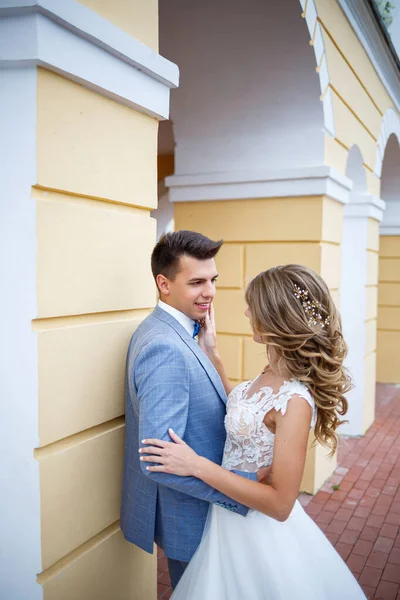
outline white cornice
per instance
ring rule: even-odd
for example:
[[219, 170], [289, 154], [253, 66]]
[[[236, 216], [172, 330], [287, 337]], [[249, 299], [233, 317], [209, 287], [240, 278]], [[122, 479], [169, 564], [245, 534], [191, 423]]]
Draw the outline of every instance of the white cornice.
[[174, 175], [166, 178], [166, 184], [169, 189], [170, 202], [236, 200], [254, 198], [289, 197], [297, 197], [326, 195], [344, 204], [348, 202], [349, 196], [352, 186], [351, 181], [332, 167], [322, 165], [317, 167], [310, 167], [277, 171], [259, 171], [223, 172], [195, 175]]
[[400, 236], [400, 224], [396, 226], [388, 226], [382, 225], [381, 224], [379, 233], [383, 236]]
[[177, 87], [179, 80], [178, 67], [80, 3], [73, 0], [0, 0], [0, 68], [15, 68], [29, 66], [43, 66], [116, 101], [161, 119], [169, 118], [169, 104], [170, 88]]
[[398, 110], [400, 110], [400, 80], [398, 68], [388, 45], [382, 34], [370, 7], [365, 0], [337, 0], [356, 34], [379, 76], [388, 93], [391, 97]]

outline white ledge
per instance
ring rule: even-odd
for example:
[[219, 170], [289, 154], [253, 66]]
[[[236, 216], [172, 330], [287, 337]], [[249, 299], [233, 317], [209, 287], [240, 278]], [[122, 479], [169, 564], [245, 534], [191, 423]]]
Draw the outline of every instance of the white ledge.
[[332, 167], [323, 165], [316, 167], [309, 167], [276, 171], [260, 171], [224, 172], [190, 175], [174, 175], [166, 178], [166, 184], [169, 189], [170, 202], [235, 200], [255, 198], [290, 197], [319, 196], [326, 195], [344, 204], [348, 202], [352, 184], [350, 180]]
[[169, 118], [169, 90], [179, 84], [179, 68], [90, 9], [73, 0], [0, 0], [0, 68], [14, 68], [30, 66], [43, 66], [116, 101], [161, 119]]
[[386, 205], [386, 204], [381, 198], [368, 194], [363, 194], [356, 197], [355, 200], [346, 205], [344, 209], [344, 216], [351, 218], [371, 218], [380, 222], [382, 221], [383, 215]]
[[400, 224], [396, 225], [386, 226], [381, 224], [379, 233], [383, 236], [400, 236]]

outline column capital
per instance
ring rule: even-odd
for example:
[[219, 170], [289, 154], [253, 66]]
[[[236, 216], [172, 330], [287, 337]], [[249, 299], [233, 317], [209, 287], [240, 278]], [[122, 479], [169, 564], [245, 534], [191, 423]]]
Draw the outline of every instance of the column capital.
[[382, 221], [383, 215], [386, 205], [386, 203], [380, 198], [371, 194], [359, 194], [354, 197], [349, 204], [345, 207], [344, 212], [345, 217], [356, 218], [371, 218], [380, 222]]

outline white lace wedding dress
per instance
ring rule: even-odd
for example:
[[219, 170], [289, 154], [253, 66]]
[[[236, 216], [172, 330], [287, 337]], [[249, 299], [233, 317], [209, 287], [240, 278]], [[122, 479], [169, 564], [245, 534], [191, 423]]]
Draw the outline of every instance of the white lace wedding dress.
[[[259, 512], [250, 510], [246, 518], [216, 505], [211, 506], [201, 543], [172, 596], [172, 600], [365, 600], [364, 593], [346, 565], [322, 532], [297, 501], [288, 519], [284, 522], [279, 522]], [[223, 462], [225, 468], [253, 472], [272, 463], [274, 443], [274, 436], [263, 423], [264, 416], [271, 409], [279, 410], [284, 416], [289, 399], [296, 394], [307, 400], [313, 410], [311, 427], [315, 425], [316, 411], [314, 402], [307, 388], [298, 381], [292, 380], [284, 383], [276, 395], [268, 386], [247, 398], [247, 394], [252, 382], [246, 382], [236, 387], [229, 396], [225, 422], [227, 433]]]

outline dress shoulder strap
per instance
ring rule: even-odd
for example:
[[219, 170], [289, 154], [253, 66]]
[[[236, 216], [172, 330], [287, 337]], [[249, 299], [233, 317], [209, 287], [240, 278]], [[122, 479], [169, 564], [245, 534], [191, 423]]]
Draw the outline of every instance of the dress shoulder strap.
[[308, 388], [302, 383], [294, 379], [284, 382], [278, 391], [274, 396], [273, 401], [273, 406], [275, 410], [280, 411], [282, 415], [285, 415], [288, 402], [292, 396], [297, 395], [305, 399], [312, 408], [312, 414], [311, 427], [315, 426], [317, 412], [314, 400]]

